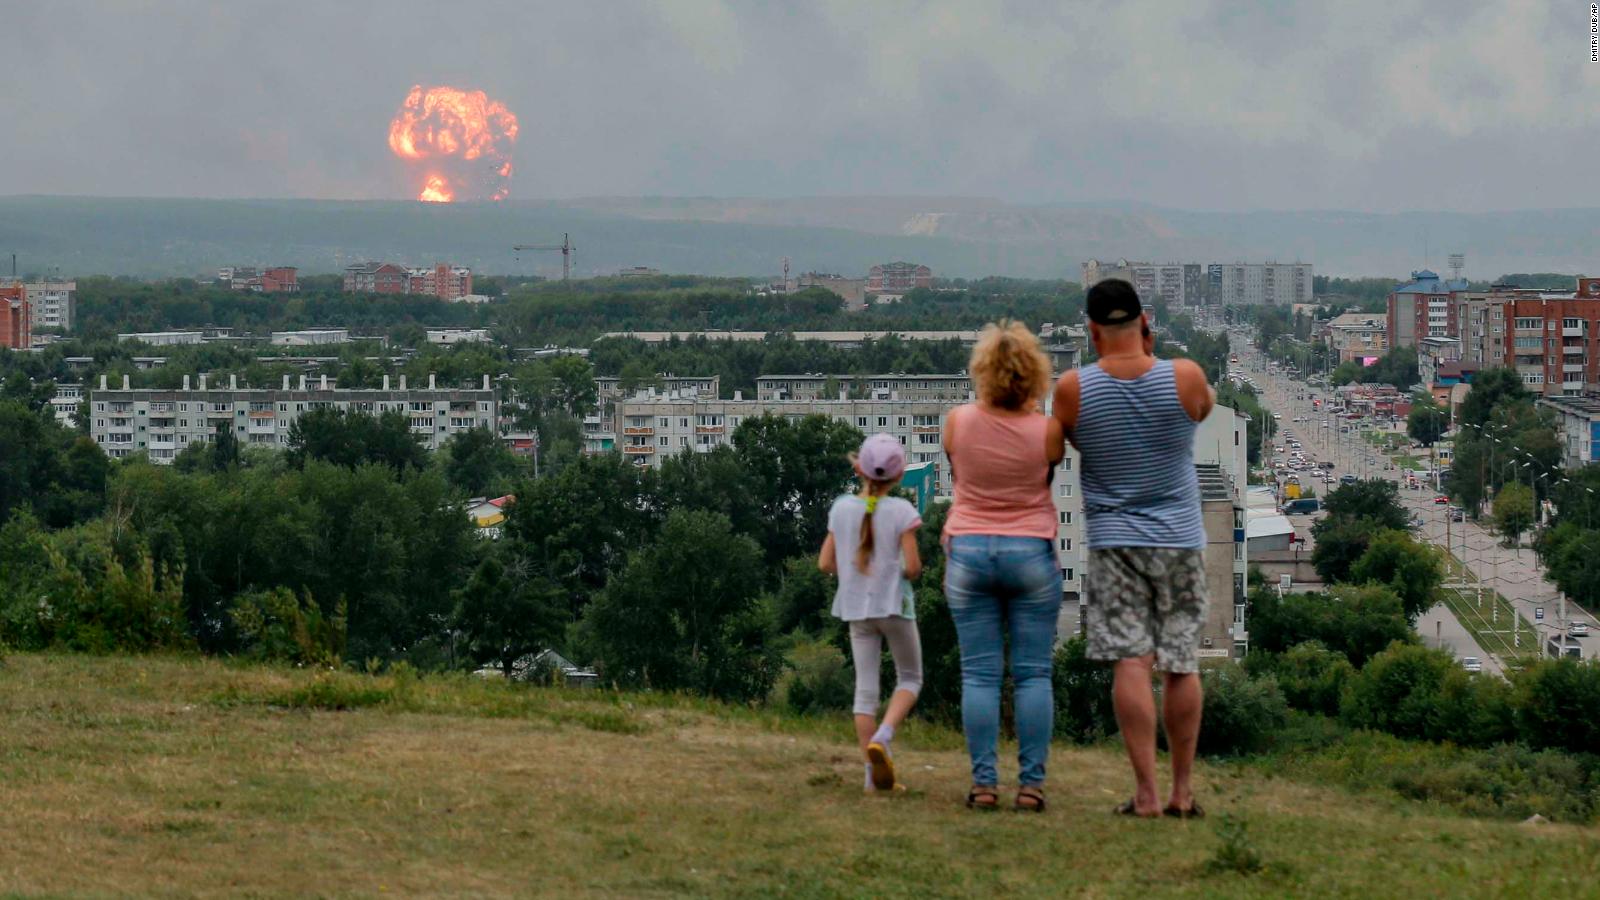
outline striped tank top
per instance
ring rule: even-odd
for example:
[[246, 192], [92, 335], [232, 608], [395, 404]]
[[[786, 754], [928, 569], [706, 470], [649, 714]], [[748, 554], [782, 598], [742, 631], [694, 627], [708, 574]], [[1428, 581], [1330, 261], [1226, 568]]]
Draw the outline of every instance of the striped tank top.
[[1081, 455], [1080, 479], [1089, 548], [1142, 547], [1204, 549], [1206, 543], [1198, 480], [1192, 456], [1196, 424], [1181, 404], [1171, 360], [1157, 360], [1146, 373], [1129, 381], [1108, 375], [1097, 364], [1080, 369], [1080, 405], [1072, 436]]

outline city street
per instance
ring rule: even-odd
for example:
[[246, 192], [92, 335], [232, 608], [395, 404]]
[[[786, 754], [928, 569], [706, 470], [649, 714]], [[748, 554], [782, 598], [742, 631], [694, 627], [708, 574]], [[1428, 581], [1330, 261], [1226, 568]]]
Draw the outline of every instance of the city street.
[[[1450, 522], [1448, 503], [1435, 503], [1438, 494], [1424, 476], [1415, 491], [1405, 487], [1406, 471], [1397, 466], [1387, 470], [1388, 455], [1369, 444], [1355, 425], [1313, 408], [1312, 398], [1332, 395], [1280, 374], [1267, 374], [1265, 359], [1252, 347], [1238, 347], [1239, 367], [1256, 380], [1263, 405], [1281, 416], [1273, 446], [1283, 446], [1282, 432], [1288, 430], [1303, 444], [1303, 451], [1313, 460], [1334, 462], [1336, 474], [1390, 479], [1399, 485], [1399, 498], [1409, 514], [1423, 523], [1417, 534], [1432, 544], [1447, 547], [1485, 587], [1495, 589], [1510, 602], [1518, 615], [1516, 641], [1525, 648], [1537, 633], [1539, 646], [1566, 629], [1566, 621], [1582, 621], [1594, 626], [1594, 617], [1569, 601], [1563, 621], [1560, 592], [1545, 580], [1531, 549], [1502, 547], [1499, 537], [1471, 520]], [[1500, 670], [1501, 664], [1477, 647], [1451, 613], [1441, 606], [1432, 611], [1449, 622], [1441, 627], [1445, 643], [1457, 648], [1457, 656], [1478, 655], [1487, 670]], [[1396, 436], [1398, 447], [1408, 445], [1403, 420], [1396, 428], [1371, 430]], [[1312, 485], [1320, 497], [1338, 486], [1319, 482]], [[1432, 641], [1434, 625], [1419, 622], [1419, 631]], [[1584, 648], [1585, 659], [1592, 654], [1587, 644], [1596, 638], [1572, 639]], [[1272, 454], [1270, 446], [1262, 457], [1269, 462]], [[1341, 422], [1346, 422], [1347, 432], [1340, 432]]]

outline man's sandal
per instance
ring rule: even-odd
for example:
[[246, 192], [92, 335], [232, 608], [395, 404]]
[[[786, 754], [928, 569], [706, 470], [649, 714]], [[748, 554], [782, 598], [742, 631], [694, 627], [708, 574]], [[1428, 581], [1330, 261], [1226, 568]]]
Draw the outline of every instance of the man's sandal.
[[1024, 786], [1019, 789], [1014, 802], [1014, 809], [1018, 811], [1041, 813], [1046, 810], [1046, 800], [1042, 789], [1034, 786]]
[[1131, 798], [1112, 810], [1113, 815], [1142, 818], [1158, 818], [1160, 814], [1149, 816], [1144, 816], [1137, 811], [1136, 802]]
[[998, 809], [998, 801], [999, 795], [996, 787], [975, 785], [969, 791], [966, 801], [966, 806], [971, 809], [990, 811]]
[[1170, 818], [1187, 819], [1201, 819], [1205, 817], [1205, 812], [1199, 804], [1191, 800], [1190, 808], [1186, 810], [1175, 806], [1168, 806], [1164, 808], [1163, 815]]

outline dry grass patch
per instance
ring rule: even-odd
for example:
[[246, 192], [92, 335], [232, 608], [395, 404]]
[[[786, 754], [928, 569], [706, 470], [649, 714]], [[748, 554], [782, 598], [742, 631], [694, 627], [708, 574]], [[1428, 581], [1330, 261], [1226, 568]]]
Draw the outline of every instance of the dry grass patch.
[[1209, 823], [1124, 821], [1107, 813], [1128, 791], [1122, 760], [1112, 750], [1055, 749], [1048, 815], [972, 814], [959, 806], [967, 782], [966, 761], [949, 732], [913, 728], [897, 751], [910, 792], [892, 799], [863, 797], [847, 721], [799, 720], [679, 698], [580, 694], [453, 679], [371, 676], [238, 667], [209, 660], [12, 656], [0, 675], [0, 893], [235, 895], [623, 895], [958, 896], [1004, 892], [1028, 896], [1343, 896], [1351, 895], [1576, 896], [1594, 888], [1599, 847], [1593, 830], [1551, 826], [1537, 829], [1458, 818], [1415, 805], [1266, 777], [1246, 767], [1205, 768], [1201, 788], [1210, 808], [1241, 817], [1264, 868], [1250, 875], [1210, 865], [1222, 843]]

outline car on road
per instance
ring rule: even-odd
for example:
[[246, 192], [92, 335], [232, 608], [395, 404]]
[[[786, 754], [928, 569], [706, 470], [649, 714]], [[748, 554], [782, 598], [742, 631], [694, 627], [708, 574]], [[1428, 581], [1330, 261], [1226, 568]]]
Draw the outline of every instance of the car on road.
[[1423, 528], [1425, 523], [1420, 517], [1413, 517], [1408, 524], [1411, 529], [1419, 530]]
[[1573, 637], [1586, 637], [1589, 632], [1589, 627], [1587, 622], [1574, 621], [1568, 624], [1568, 634]]
[[1464, 521], [1464, 511], [1457, 508], [1452, 508], [1449, 512], [1449, 521], [1458, 523]]
[[1432, 502], [1437, 505], [1447, 505], [1450, 499], [1444, 495], [1439, 495], [1434, 498]]
[[1339, 483], [1342, 485], [1347, 485], [1356, 483], [1359, 480], [1356, 475], [1347, 473], [1339, 478]]
[[1461, 664], [1464, 670], [1470, 672], [1482, 672], [1482, 664], [1479, 658], [1470, 656], [1461, 658]]

